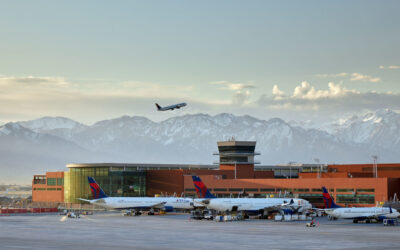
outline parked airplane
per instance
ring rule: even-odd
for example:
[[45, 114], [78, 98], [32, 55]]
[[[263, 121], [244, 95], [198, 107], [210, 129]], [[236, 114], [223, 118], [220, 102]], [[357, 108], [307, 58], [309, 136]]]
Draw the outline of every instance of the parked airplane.
[[161, 107], [159, 104], [155, 103], [156, 106], [158, 111], [164, 111], [178, 109], [187, 105], [186, 103], [181, 103], [168, 106], [164, 107]]
[[105, 193], [92, 177], [88, 177], [88, 179], [91, 190], [93, 196], [93, 200], [79, 199], [108, 209], [125, 210], [131, 210], [135, 215], [139, 215], [141, 210], [148, 210], [153, 214], [155, 209], [163, 210], [168, 212], [175, 210], [185, 210], [193, 208], [193, 199], [189, 198], [165, 197], [108, 197]]
[[372, 219], [377, 220], [381, 220], [391, 218], [399, 218], [400, 214], [397, 210], [390, 207], [351, 207], [353, 208], [342, 207], [336, 204], [333, 199], [330, 195], [325, 187], [322, 187], [323, 191], [323, 198], [325, 206], [324, 211], [333, 219], [343, 218], [344, 219], [353, 219], [353, 223], [358, 223], [358, 221], [365, 220], [368, 224]]
[[198, 176], [192, 176], [195, 188], [198, 195], [199, 199], [195, 199], [195, 207], [197, 203], [202, 203], [209, 209], [215, 210], [221, 212], [227, 212], [242, 211], [248, 214], [259, 214], [266, 215], [270, 212], [275, 211], [282, 211], [286, 213], [301, 212], [307, 211], [307, 210], [312, 208], [312, 205], [307, 201], [303, 199], [293, 198], [287, 199], [289, 198], [217, 198], [213, 195], [210, 192], [202, 181]]

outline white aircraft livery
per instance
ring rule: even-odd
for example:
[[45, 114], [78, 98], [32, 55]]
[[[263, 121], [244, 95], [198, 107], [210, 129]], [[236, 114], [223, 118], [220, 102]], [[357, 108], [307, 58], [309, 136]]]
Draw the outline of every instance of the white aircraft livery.
[[338, 206], [330, 195], [325, 187], [322, 187], [323, 191], [323, 197], [325, 205], [325, 209], [324, 210], [331, 218], [336, 219], [340, 218], [345, 219], [353, 219], [353, 222], [356, 223], [359, 221], [364, 220], [369, 223], [371, 219], [378, 220], [397, 218], [400, 216], [400, 214], [397, 210], [390, 207], [354, 207], [350, 208]]
[[208, 209], [224, 212], [223, 211], [233, 212], [231, 211], [243, 211], [247, 214], [266, 214], [270, 211], [276, 211], [274, 210], [282, 211], [288, 213], [295, 213], [307, 211], [307, 210], [312, 208], [312, 205], [307, 201], [303, 199], [293, 198], [217, 198], [209, 192], [209, 191], [202, 181], [198, 176], [192, 176], [192, 177], [196, 191], [200, 199], [195, 199], [195, 203], [201, 203], [207, 206]]
[[168, 106], [164, 107], [161, 107], [159, 104], [155, 103], [156, 106], [158, 111], [164, 111], [178, 109], [187, 105], [186, 103], [181, 103]]
[[176, 209], [181, 210], [193, 209], [193, 199], [189, 198], [167, 197], [108, 197], [101, 188], [92, 177], [88, 177], [88, 179], [91, 190], [93, 196], [93, 200], [80, 199], [99, 206], [103, 207], [107, 209], [116, 209], [120, 210], [124, 209], [141, 210], [148, 210], [161, 209], [165, 211], [172, 211]]

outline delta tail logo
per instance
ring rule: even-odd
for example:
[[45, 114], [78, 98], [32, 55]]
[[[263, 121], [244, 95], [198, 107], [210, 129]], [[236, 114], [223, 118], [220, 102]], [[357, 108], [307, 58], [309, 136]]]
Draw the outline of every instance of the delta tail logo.
[[92, 177], [88, 177], [88, 181], [90, 186], [93, 197], [93, 199], [95, 199], [106, 198], [107, 196], [104, 192]]
[[323, 199], [325, 207], [326, 208], [338, 208], [341, 206], [336, 205], [333, 200], [333, 199], [328, 192], [329, 191], [325, 188], [327, 187], [322, 187], [323, 193]]
[[215, 196], [210, 193], [210, 192], [202, 181], [198, 176], [192, 176], [193, 181], [197, 194], [199, 198], [215, 198]]

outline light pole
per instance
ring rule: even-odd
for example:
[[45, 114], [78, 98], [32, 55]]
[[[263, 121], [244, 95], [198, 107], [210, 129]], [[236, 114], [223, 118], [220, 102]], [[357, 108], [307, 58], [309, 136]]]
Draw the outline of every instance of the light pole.
[[[321, 166], [319, 166], [318, 177], [319, 178], [321, 178], [321, 170], [322, 172]], [[318, 165], [320, 161], [319, 158], [314, 158], [314, 160], [317, 164]]]
[[376, 155], [372, 155], [373, 163], [373, 168], [374, 174], [375, 176], [373, 177], [378, 178], [378, 171], [377, 162], [378, 156]]
[[235, 161], [235, 179], [237, 178], [237, 174], [236, 176], [237, 172], [237, 161]]

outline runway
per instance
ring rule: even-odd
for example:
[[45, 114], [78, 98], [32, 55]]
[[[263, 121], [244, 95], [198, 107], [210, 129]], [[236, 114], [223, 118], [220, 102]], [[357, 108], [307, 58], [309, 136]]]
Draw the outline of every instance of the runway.
[[200, 221], [190, 220], [188, 214], [181, 214], [154, 216], [123, 217], [118, 213], [105, 213], [87, 216], [83, 216], [79, 219], [70, 218], [66, 219], [59, 215], [31, 216], [12, 216], [0, 217], [0, 240], [2, 249], [148, 249], [244, 249], [367, 249], [398, 249], [400, 245], [400, 227], [385, 227], [381, 224], [354, 224], [348, 220], [329, 221], [325, 218], [319, 219], [319, 227], [311, 228], [305, 228], [305, 222], [278, 222], [262, 220], [252, 220], [228, 222]]

